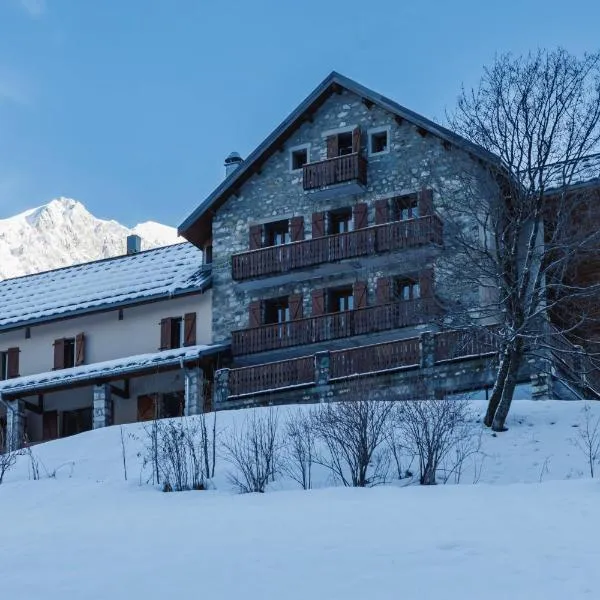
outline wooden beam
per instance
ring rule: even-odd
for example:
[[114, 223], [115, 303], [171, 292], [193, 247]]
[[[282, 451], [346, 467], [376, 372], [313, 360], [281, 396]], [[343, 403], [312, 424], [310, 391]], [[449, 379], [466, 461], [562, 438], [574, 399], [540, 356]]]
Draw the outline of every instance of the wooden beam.
[[332, 87], [333, 92], [339, 95], [342, 93], [342, 88], [339, 84], [335, 83], [334, 83]]
[[422, 127], [417, 127], [417, 132], [423, 137], [427, 136], [428, 132], [427, 130]]
[[442, 143], [443, 148], [446, 150], [450, 150], [451, 148], [451, 143], [447, 140], [443, 140]]
[[395, 115], [394, 118], [396, 122], [398, 125], [402, 125], [404, 121], [404, 120], [401, 116]]
[[123, 381], [123, 389], [120, 388], [113, 384], [110, 384], [110, 389], [111, 393], [123, 399], [130, 399], [130, 382], [128, 378]]
[[369, 110], [373, 107], [374, 103], [374, 102], [368, 99], [364, 98], [362, 98], [362, 101], [363, 103], [367, 108]]
[[25, 409], [29, 411], [39, 415], [43, 414], [44, 410], [44, 399], [43, 394], [38, 394], [38, 404], [33, 404], [25, 401]]

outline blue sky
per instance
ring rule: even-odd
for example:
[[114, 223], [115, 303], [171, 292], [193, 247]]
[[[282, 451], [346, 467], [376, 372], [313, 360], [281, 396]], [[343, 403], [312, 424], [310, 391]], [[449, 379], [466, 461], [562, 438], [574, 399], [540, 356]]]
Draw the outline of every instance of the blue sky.
[[63, 194], [81, 200], [95, 214], [131, 225], [149, 219], [177, 225], [223, 178], [223, 158], [233, 149], [246, 156], [333, 68], [429, 117], [443, 120], [446, 108], [452, 108], [462, 83], [472, 86], [497, 52], [523, 53], [533, 48], [563, 46], [575, 54], [599, 49], [600, 4], [597, 0], [561, 2], [554, 0], [504, 0], [500, 2], [429, 0], [408, 3], [401, 0], [225, 0], [0, 0], [0, 219]]

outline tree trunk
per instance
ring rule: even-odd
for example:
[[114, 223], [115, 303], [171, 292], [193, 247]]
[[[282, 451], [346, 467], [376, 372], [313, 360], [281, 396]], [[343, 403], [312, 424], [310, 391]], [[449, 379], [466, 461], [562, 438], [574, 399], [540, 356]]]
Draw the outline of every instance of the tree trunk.
[[507, 348], [504, 352], [501, 359], [493, 389], [489, 400], [486, 414], [484, 418], [484, 425], [491, 428], [495, 414], [502, 398], [506, 380], [510, 367], [510, 354]]
[[422, 476], [420, 481], [421, 485], [436, 485], [436, 477], [435, 466], [428, 462], [425, 468]]
[[522, 360], [522, 352], [517, 350], [512, 352], [510, 358], [510, 365], [503, 390], [502, 397], [495, 414], [492, 425], [492, 430], [496, 432], [506, 431], [505, 422], [512, 402], [517, 381], [517, 373]]

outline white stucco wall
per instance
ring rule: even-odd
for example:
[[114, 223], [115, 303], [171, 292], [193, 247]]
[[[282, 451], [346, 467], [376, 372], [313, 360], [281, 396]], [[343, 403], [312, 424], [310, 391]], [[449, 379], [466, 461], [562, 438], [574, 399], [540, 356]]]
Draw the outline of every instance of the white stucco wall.
[[212, 289], [204, 293], [150, 303], [123, 309], [123, 320], [118, 320], [118, 309], [30, 327], [31, 337], [26, 340], [24, 327], [13, 331], [0, 333], [0, 351], [4, 351], [11, 347], [20, 347], [19, 372], [21, 376], [51, 371], [54, 363], [53, 344], [55, 340], [65, 337], [74, 337], [79, 333], [85, 333], [85, 365], [139, 354], [157, 352], [160, 346], [160, 319], [171, 317], [182, 317], [185, 313], [196, 312], [196, 344], [210, 344], [212, 340], [211, 313]]

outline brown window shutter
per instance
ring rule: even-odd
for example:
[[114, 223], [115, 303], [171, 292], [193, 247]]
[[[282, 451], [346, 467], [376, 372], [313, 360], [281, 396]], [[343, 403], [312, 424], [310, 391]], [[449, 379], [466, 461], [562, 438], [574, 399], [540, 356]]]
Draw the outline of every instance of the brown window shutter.
[[423, 298], [429, 298], [433, 297], [434, 277], [434, 272], [432, 268], [428, 268], [420, 272], [419, 277], [420, 296]]
[[325, 236], [325, 221], [323, 212], [318, 212], [312, 214], [312, 238], [319, 238]]
[[43, 412], [43, 418], [42, 416], [43, 426], [43, 430], [42, 439], [45, 441], [52, 440], [58, 438], [58, 412], [55, 410]]
[[186, 313], [184, 316], [184, 346], [192, 346], [196, 344], [196, 312]]
[[433, 202], [433, 191], [430, 189], [423, 189], [419, 194], [418, 206], [419, 210], [419, 216], [425, 216], [432, 215], [434, 211]]
[[368, 205], [365, 203], [360, 203], [355, 205], [353, 209], [354, 223], [354, 229], [360, 229], [368, 227]]
[[376, 296], [378, 304], [385, 304], [391, 301], [391, 279], [387, 277], [377, 278], [376, 285]]
[[64, 339], [57, 339], [54, 343], [54, 369], [56, 370], [63, 369], [65, 365], [64, 364]]
[[75, 366], [79, 366], [85, 364], [85, 337], [84, 333], [80, 333], [76, 335], [75, 346], [75, 353], [76, 351], [75, 360]]
[[250, 226], [249, 233], [249, 249], [252, 250], [258, 249], [262, 247], [262, 233], [263, 229], [262, 225], [254, 225]]
[[303, 299], [301, 294], [295, 294], [289, 296], [289, 300], [290, 316], [291, 320], [303, 319]]
[[312, 307], [312, 316], [320, 316], [325, 314], [325, 293], [323, 289], [316, 289], [311, 291]]
[[161, 325], [160, 350], [165, 350], [171, 348], [172, 329], [172, 318], [166, 318], [161, 320]]
[[14, 378], [19, 377], [19, 358], [20, 350], [18, 347], [14, 347], [7, 350], [7, 378]]
[[365, 308], [367, 305], [367, 286], [366, 282], [358, 281], [353, 284], [353, 290], [354, 308], [357, 309]]
[[252, 328], [259, 327], [262, 323], [262, 302], [259, 300], [250, 302], [249, 307], [249, 327]]
[[389, 222], [389, 207], [388, 200], [385, 199], [375, 200], [375, 221], [376, 225], [384, 224]]
[[290, 233], [291, 241], [295, 242], [304, 240], [304, 218], [301, 216], [291, 217], [290, 224]]
[[333, 135], [326, 138], [327, 148], [327, 158], [333, 158], [337, 157], [339, 153], [338, 146], [338, 135]]
[[361, 146], [361, 131], [360, 127], [358, 127], [353, 130], [352, 135], [352, 149], [353, 153], [355, 153], [360, 152]]

